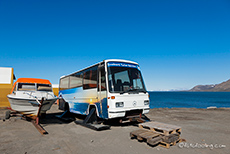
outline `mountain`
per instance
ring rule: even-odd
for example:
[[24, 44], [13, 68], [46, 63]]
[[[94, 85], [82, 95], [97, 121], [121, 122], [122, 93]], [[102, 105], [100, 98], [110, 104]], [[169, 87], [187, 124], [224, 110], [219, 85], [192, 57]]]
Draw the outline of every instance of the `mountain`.
[[210, 91], [217, 92], [230, 92], [230, 79], [227, 81], [223, 82], [219, 84], [203, 85], [198, 85], [189, 90], [190, 91], [208, 91], [212, 92]]

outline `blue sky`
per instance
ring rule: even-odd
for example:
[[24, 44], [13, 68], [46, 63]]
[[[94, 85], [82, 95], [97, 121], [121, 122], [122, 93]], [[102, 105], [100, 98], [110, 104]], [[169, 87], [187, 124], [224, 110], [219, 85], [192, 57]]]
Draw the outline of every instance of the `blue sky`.
[[173, 1], [169, 0], [156, 1], [152, 0], [99, 0], [95, 1], [89, 0], [68, 0], [64, 1], [60, 0], [0, 0], [0, 67], [13, 67], [17, 78], [24, 77], [46, 78], [50, 80], [53, 84], [57, 84], [60, 76], [64, 75], [100, 61], [113, 58], [132, 60], [138, 62], [140, 65], [147, 89], [153, 90], [188, 89], [198, 84], [206, 84], [219, 83], [230, 79], [230, 0], [177, 0]]

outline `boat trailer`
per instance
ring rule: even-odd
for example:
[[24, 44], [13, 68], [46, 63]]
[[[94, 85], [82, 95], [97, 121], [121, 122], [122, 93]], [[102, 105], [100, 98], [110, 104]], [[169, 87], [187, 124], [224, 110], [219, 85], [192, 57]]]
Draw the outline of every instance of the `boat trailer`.
[[43, 97], [40, 102], [40, 103], [37, 115], [35, 116], [25, 114], [21, 114], [20, 112], [15, 111], [11, 109], [6, 111], [5, 115], [5, 119], [9, 119], [11, 117], [19, 116], [22, 118], [20, 119], [26, 120], [31, 122], [35, 127], [42, 135], [44, 134], [48, 134], [48, 132], [40, 125], [41, 109], [44, 99]]

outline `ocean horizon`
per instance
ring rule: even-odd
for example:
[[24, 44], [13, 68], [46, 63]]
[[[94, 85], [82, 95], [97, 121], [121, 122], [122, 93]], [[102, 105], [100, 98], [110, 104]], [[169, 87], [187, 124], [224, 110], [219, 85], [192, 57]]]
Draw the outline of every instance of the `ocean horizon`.
[[230, 92], [199, 92], [181, 91], [151, 91], [150, 93], [149, 91], [150, 99], [150, 108], [199, 108], [206, 108], [210, 107], [223, 108], [230, 108]]

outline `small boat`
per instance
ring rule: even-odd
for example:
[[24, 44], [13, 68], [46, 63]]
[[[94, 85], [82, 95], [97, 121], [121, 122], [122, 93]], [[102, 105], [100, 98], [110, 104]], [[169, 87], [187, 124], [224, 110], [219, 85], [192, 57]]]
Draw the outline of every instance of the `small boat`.
[[52, 85], [49, 80], [44, 79], [28, 78], [19, 78], [14, 84], [13, 88], [12, 89], [11, 94], [7, 95], [9, 101], [11, 106], [11, 109], [24, 115], [35, 116], [41, 115], [46, 113], [47, 109], [48, 111], [57, 99], [52, 90]]

